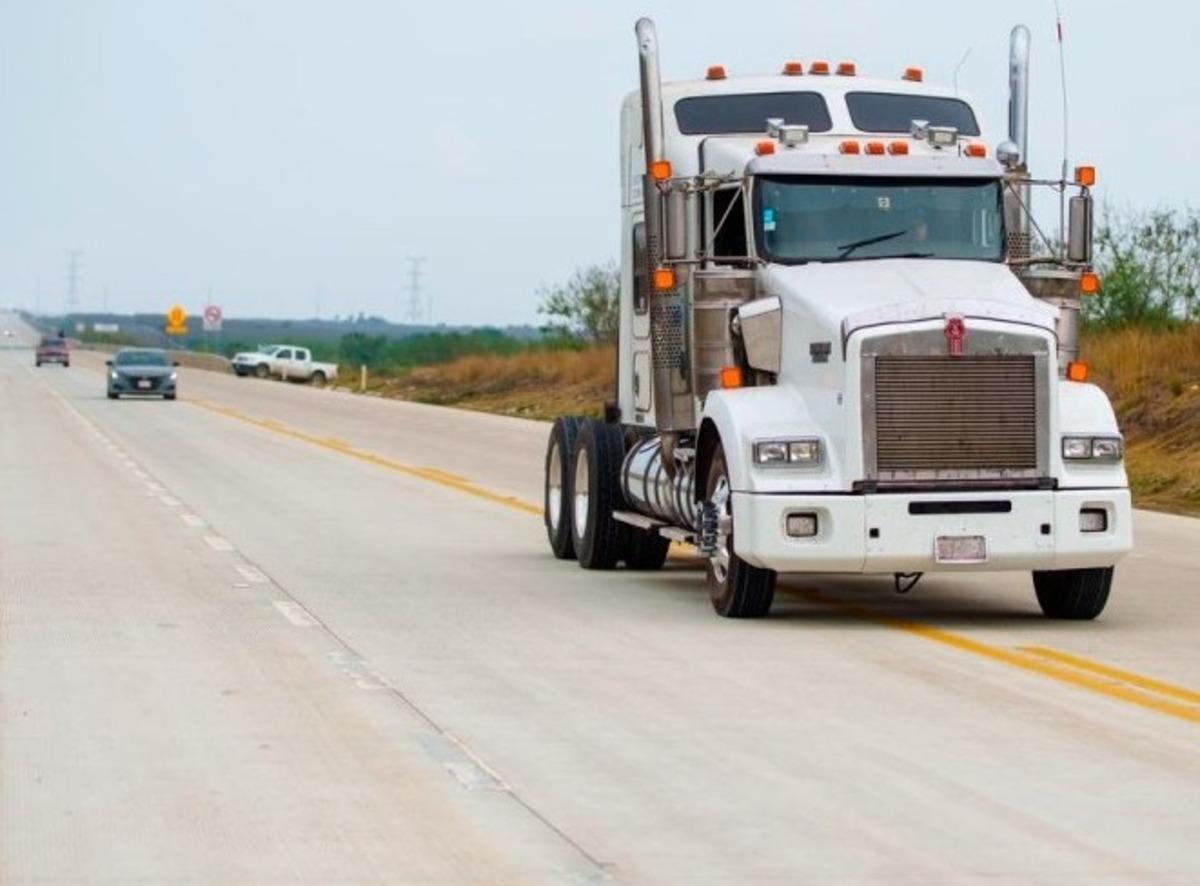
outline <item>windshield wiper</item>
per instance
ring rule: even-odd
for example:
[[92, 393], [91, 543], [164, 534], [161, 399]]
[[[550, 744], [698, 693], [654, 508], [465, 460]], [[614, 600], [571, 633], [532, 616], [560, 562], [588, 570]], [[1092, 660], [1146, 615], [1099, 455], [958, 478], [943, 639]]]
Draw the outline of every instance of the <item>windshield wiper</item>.
[[932, 252], [909, 252], [905, 253], [898, 253], [879, 255], [870, 255], [859, 258], [851, 259], [847, 259], [843, 256], [833, 261], [849, 260], [854, 261], [867, 261], [891, 259], [922, 258], [930, 258], [936, 255]]
[[869, 238], [836, 247], [842, 251], [837, 260], [843, 260], [859, 248], [892, 240], [902, 236], [908, 233], [907, 228], [894, 232]]

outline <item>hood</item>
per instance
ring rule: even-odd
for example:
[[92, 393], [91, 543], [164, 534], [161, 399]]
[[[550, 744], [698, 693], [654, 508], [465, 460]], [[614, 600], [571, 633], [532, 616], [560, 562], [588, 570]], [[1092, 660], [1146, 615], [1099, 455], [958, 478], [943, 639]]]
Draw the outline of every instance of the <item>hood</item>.
[[1054, 332], [1057, 310], [1033, 298], [1005, 264], [986, 262], [921, 259], [883, 259], [786, 266], [768, 266], [764, 278], [766, 293], [781, 296], [785, 311], [794, 311], [833, 337], [846, 338], [858, 329], [881, 324], [939, 318], [951, 314], [1031, 325]]

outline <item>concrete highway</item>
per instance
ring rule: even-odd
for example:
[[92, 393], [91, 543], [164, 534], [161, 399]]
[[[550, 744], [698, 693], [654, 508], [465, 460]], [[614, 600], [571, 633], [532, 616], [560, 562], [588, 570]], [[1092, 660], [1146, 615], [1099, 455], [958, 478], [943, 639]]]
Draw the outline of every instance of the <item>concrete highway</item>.
[[1051, 623], [1040, 616], [1028, 575], [928, 577], [907, 597], [893, 594], [891, 578], [784, 578], [769, 620], [732, 622], [713, 615], [697, 565], [681, 554], [662, 573], [588, 572], [550, 557], [540, 517], [544, 424], [182, 369], [179, 402], [106, 400], [102, 356], [77, 352], [70, 368], [33, 368], [32, 331], [3, 314], [0, 324], [19, 333], [0, 354], [0, 883], [835, 884], [1192, 884], [1200, 882], [1200, 521], [1139, 512], [1136, 552], [1119, 567], [1112, 602], [1097, 623]]

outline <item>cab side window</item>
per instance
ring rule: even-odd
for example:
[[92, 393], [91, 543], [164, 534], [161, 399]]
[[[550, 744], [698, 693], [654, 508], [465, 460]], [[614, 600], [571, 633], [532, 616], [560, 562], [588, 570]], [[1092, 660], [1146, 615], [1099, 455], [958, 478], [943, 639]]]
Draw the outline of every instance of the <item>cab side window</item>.
[[647, 250], [645, 226], [644, 222], [639, 222], [634, 225], [632, 230], [633, 244], [633, 301], [635, 313], [642, 314], [647, 311], [649, 302], [649, 287], [647, 261]]

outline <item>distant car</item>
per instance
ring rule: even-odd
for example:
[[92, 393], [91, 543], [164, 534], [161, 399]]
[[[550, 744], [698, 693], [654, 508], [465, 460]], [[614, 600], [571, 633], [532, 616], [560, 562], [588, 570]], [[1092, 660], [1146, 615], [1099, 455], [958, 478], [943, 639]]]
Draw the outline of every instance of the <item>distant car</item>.
[[126, 348], [119, 350], [108, 362], [107, 395], [109, 399], [117, 399], [122, 396], [133, 395], [160, 396], [167, 400], [175, 400], [177, 393], [177, 365], [164, 350], [141, 348]]
[[13, 332], [9, 329], [5, 329], [3, 333], [5, 337], [13, 337]]
[[46, 336], [41, 339], [36, 349], [35, 356], [35, 363], [38, 368], [47, 363], [58, 363], [68, 368], [70, 364], [70, 356], [67, 341], [63, 338]]

